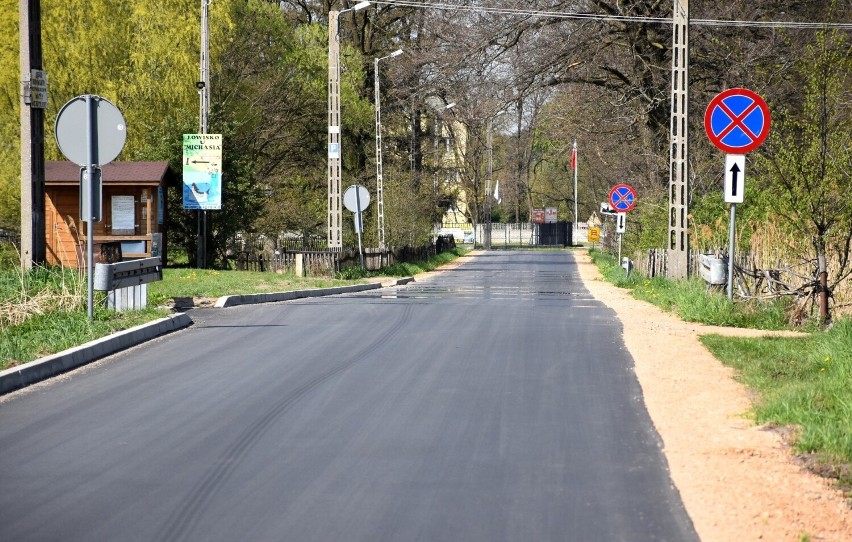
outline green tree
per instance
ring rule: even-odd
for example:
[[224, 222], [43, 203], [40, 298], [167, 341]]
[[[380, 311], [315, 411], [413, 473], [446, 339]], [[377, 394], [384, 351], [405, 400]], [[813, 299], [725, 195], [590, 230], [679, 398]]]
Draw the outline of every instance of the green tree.
[[796, 233], [809, 240], [811, 247], [809, 259], [817, 263], [819, 275], [826, 274], [829, 260], [836, 266], [828, 280], [829, 289], [852, 274], [850, 251], [852, 244], [852, 202], [848, 196], [852, 185], [852, 149], [848, 146], [852, 136], [852, 117], [848, 105], [852, 99], [852, 59], [848, 37], [838, 32], [820, 32], [796, 64], [796, 81], [804, 87], [804, 99], [799, 108], [794, 104], [773, 107], [780, 113], [770, 135], [768, 150], [758, 162], [758, 174], [773, 209]]
[[13, 0], [0, 0], [0, 35], [7, 36], [0, 43], [0, 132], [3, 136], [0, 140], [0, 229], [18, 230], [20, 226], [20, 144], [19, 129], [20, 77], [18, 39], [18, 3]]
[[[230, 17], [234, 26], [224, 47], [218, 64], [212, 68], [210, 131], [223, 133], [224, 149], [222, 210], [208, 213], [208, 252], [214, 261], [223, 265], [230, 240], [239, 232], [261, 232], [273, 237], [282, 232], [296, 232], [301, 235], [324, 234], [327, 208], [326, 158], [327, 154], [327, 26], [315, 24], [297, 25], [275, 4], [258, 0], [233, 3]], [[356, 144], [358, 134], [371, 128], [372, 108], [369, 102], [362, 98], [364, 77], [360, 55], [344, 47], [341, 90], [344, 140], [344, 168], [349, 174], [362, 162], [365, 151]], [[196, 226], [195, 214], [179, 213], [174, 229], [192, 255]], [[173, 207], [179, 207], [180, 201], [173, 201]]]

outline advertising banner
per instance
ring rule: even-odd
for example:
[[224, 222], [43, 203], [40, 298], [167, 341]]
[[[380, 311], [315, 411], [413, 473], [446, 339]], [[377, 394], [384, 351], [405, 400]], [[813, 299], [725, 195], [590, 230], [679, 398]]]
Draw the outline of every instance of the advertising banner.
[[222, 134], [183, 134], [183, 208], [199, 210], [221, 210], [222, 174]]

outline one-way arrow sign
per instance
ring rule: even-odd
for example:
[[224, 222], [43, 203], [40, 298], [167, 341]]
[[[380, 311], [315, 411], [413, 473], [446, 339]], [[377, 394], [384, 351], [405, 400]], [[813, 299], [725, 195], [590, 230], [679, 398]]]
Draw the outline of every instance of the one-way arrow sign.
[[727, 154], [725, 162], [725, 174], [724, 201], [727, 203], [743, 203], [744, 199], [745, 183], [745, 155], [739, 155]]

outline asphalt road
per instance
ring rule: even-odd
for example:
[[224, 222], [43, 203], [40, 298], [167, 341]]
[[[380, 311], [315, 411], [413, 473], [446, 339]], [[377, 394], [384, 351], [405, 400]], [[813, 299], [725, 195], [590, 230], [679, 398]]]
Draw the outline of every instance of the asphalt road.
[[647, 415], [616, 316], [585, 291], [569, 251], [496, 251], [483, 254], [454, 269], [408, 285], [364, 293], [235, 308], [193, 310], [195, 325], [48, 383], [6, 397], [0, 405], [0, 540], [53, 541], [386, 541], [689, 541], [698, 539], [668, 473], [660, 442]]

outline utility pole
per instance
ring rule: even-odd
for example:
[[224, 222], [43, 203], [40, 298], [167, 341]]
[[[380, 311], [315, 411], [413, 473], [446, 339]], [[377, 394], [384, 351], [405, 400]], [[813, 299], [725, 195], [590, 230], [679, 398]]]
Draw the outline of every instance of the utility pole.
[[377, 227], [379, 248], [383, 250], [386, 248], [384, 210], [383, 170], [382, 147], [382, 132], [381, 117], [380, 94], [380, 77], [379, 73], [380, 65], [380, 61], [398, 56], [402, 54], [402, 49], [397, 49], [389, 55], [375, 58], [374, 63], [374, 79], [376, 139], [375, 148], [376, 157], [377, 209]]
[[[206, 134], [208, 129], [209, 95], [209, 8], [210, 0], [201, 0], [201, 25], [200, 48], [200, 80], [196, 83], [199, 93], [199, 106], [200, 134]], [[197, 268], [206, 268], [207, 245], [206, 241], [207, 227], [207, 217], [206, 210], [197, 210], [197, 221]]]
[[328, 62], [329, 71], [328, 76], [328, 216], [327, 220], [328, 234], [327, 240], [328, 248], [342, 248], [342, 194], [341, 187], [342, 165], [341, 130], [340, 71], [339, 18], [342, 13], [353, 11], [358, 11], [371, 5], [369, 0], [365, 0], [350, 8], [339, 11], [329, 10]]
[[339, 11], [329, 11], [329, 24], [328, 63], [329, 67], [328, 102], [328, 215], [327, 220], [328, 236], [327, 240], [328, 248], [342, 248], [341, 166], [340, 125], [340, 100], [339, 61], [340, 57], [338, 33]]
[[20, 64], [22, 79], [22, 96], [20, 110], [21, 139], [21, 265], [24, 270], [46, 262], [44, 135], [44, 104], [34, 104], [31, 92], [32, 75], [34, 71], [41, 73], [42, 67], [42, 56], [40, 0], [19, 0], [20, 44]]
[[674, 0], [673, 27], [673, 45], [671, 103], [671, 127], [669, 200], [668, 255], [668, 269], [667, 274], [669, 278], [687, 278], [689, 261], [688, 228], [688, 206], [689, 202], [688, 173], [688, 69], [689, 20], [688, 0]]

